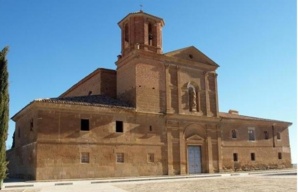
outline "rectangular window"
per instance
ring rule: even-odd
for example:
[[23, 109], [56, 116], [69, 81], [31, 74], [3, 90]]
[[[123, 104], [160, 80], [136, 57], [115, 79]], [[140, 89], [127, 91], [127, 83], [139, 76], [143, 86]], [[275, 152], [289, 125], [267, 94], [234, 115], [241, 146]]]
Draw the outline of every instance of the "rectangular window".
[[122, 133], [123, 131], [123, 122], [121, 121], [116, 121], [116, 132]]
[[266, 131], [264, 131], [264, 139], [267, 140], [269, 139], [269, 133]]
[[148, 153], [147, 156], [147, 162], [153, 163], [154, 161], [154, 154], [152, 153]]
[[236, 130], [232, 130], [231, 133], [233, 139], [236, 139], [237, 137], [237, 131]]
[[117, 153], [116, 156], [116, 162], [119, 163], [124, 163], [124, 153]]
[[281, 133], [279, 132], [277, 132], [277, 140], [281, 140]]
[[248, 131], [249, 141], [255, 141], [255, 130], [250, 128]]
[[89, 153], [87, 152], [82, 152], [81, 155], [81, 163], [89, 163]]
[[89, 131], [89, 119], [81, 119], [81, 131]]
[[31, 119], [30, 124], [30, 131], [33, 131], [34, 123], [33, 124], [33, 119]]
[[278, 154], [278, 159], [280, 159], [281, 161], [282, 157], [282, 153], [280, 151]]
[[251, 161], [255, 161], [255, 153], [251, 153]]
[[237, 153], [233, 153], [233, 161], [236, 162], [238, 161], [238, 154]]

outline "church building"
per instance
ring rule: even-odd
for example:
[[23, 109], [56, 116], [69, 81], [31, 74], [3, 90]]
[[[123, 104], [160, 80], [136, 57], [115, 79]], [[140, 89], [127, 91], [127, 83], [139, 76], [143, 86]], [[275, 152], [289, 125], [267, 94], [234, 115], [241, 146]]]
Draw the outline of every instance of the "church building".
[[162, 52], [162, 29], [165, 25], [163, 18], [140, 11], [129, 14], [117, 23], [121, 31], [121, 54], [116, 62], [117, 70], [98, 68], [56, 98], [34, 100], [15, 114], [12, 118], [15, 124], [14, 146], [7, 153], [9, 164], [9, 177], [16, 177], [37, 180], [142, 176], [178, 175], [243, 171], [284, 168], [291, 167], [291, 158], [288, 129], [291, 123], [277, 120], [273, 120], [256, 117], [244, 116], [234, 109], [227, 112], [219, 112], [217, 77], [216, 69], [220, 66], [195, 47], [191, 46], [166, 53]]

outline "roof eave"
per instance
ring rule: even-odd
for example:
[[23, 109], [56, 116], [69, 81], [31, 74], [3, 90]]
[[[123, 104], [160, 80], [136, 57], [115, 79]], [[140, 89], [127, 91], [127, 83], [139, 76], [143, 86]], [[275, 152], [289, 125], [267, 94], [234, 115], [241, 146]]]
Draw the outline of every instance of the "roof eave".
[[136, 12], [130, 13], [123, 18], [123, 19], [118, 22], [118, 26], [120, 27], [124, 20], [125, 21], [128, 17], [132, 17], [130, 16], [135, 15], [142, 14], [147, 16], [161, 21], [162, 26], [165, 26], [165, 23], [163, 19], [159, 17], [146, 13], [142, 11], [138, 11], [140, 12]]

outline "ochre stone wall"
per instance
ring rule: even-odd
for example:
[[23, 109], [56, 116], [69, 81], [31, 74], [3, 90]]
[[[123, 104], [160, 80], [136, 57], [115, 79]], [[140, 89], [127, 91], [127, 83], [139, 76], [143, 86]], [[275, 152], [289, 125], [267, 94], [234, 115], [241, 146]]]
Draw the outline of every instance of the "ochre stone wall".
[[[291, 167], [291, 160], [290, 149], [287, 125], [275, 125], [273, 132], [272, 123], [256, 122], [251, 122], [239, 121], [237, 122], [231, 122], [226, 124], [221, 127], [222, 131], [222, 138], [223, 170], [226, 171], [237, 170], [235, 171], [243, 170], [247, 171], [252, 170], [266, 169], [281, 168], [286, 168]], [[255, 133], [255, 140], [249, 140], [248, 130], [253, 129]], [[237, 134], [237, 138], [232, 138], [232, 130], [235, 130]], [[238, 161], [234, 161], [233, 153], [236, 153], [238, 157]], [[254, 152], [255, 160], [252, 159], [251, 154]], [[280, 139], [276, 136], [280, 133]]]
[[29, 180], [36, 179], [37, 157], [36, 143], [34, 142], [29, 144], [18, 147], [16, 147], [12, 149], [7, 151], [7, 158], [9, 162], [8, 165], [8, 173], [9, 171], [8, 177], [11, 178], [18, 178], [27, 179]]
[[[166, 138], [164, 134], [164, 120], [159, 115], [139, 114], [117, 110], [118, 113], [113, 112], [109, 109], [102, 110], [89, 107], [79, 107], [72, 110], [67, 110], [68, 106], [49, 110], [41, 110], [37, 113], [42, 120], [39, 125], [43, 128], [38, 130], [37, 155], [37, 167], [36, 180], [72, 178], [92, 178], [122, 176], [159, 175], [167, 174], [167, 168], [165, 160], [164, 147]], [[89, 119], [90, 131], [81, 131], [81, 119]], [[81, 163], [80, 158], [81, 152], [88, 152], [90, 155], [90, 163]], [[116, 132], [115, 121], [123, 121], [123, 133]], [[116, 153], [124, 153], [124, 163], [116, 163]], [[153, 154], [154, 158], [153, 162], [148, 162], [148, 154]]]
[[[121, 144], [123, 145], [95, 144], [38, 144], [38, 150], [40, 151], [38, 161], [37, 175], [36, 179], [39, 180], [60, 179], [79, 178], [90, 178], [113, 177], [133, 176], [160, 175], [167, 174], [163, 170], [165, 166], [162, 161], [162, 152], [160, 146], [152, 146], [150, 147], [142, 145], [129, 145]], [[90, 155], [90, 159], [89, 163], [81, 163], [80, 156], [80, 152], [88, 152]], [[116, 153], [124, 153], [124, 163], [116, 163]], [[150, 153], [154, 154], [154, 162], [148, 162], [147, 156]]]
[[19, 116], [15, 125], [15, 147], [21, 147], [32, 143], [36, 141], [37, 137], [37, 128], [39, 121], [38, 117], [37, 119], [37, 114], [35, 109], [30, 108], [28, 112], [29, 113], [25, 113]]
[[[188, 146], [199, 146], [201, 151], [200, 162], [201, 160], [201, 173], [211, 173], [215, 172], [283, 168], [291, 167], [291, 160], [288, 136], [288, 130], [286, 124], [274, 124], [275, 133], [272, 138], [272, 127], [270, 121], [221, 120], [204, 116], [188, 115], [182, 116], [176, 114], [168, 115], [136, 112], [130, 109], [88, 106], [71, 104], [64, 104], [41, 102], [36, 102], [28, 109], [32, 113], [24, 113], [18, 120], [25, 125], [33, 119], [37, 140], [30, 143], [22, 142], [22, 137], [16, 137], [16, 147], [8, 152], [8, 157], [11, 162], [9, 166], [10, 177], [18, 177], [41, 180], [109, 177], [158, 175], [181, 175], [189, 173]], [[81, 130], [81, 119], [89, 119], [89, 131]], [[248, 131], [253, 127], [255, 131], [255, 141], [248, 141]], [[123, 132], [116, 132], [116, 121], [123, 121]], [[80, 162], [82, 153], [89, 153], [89, 163]], [[117, 153], [123, 153], [124, 163], [117, 162]], [[269, 138], [264, 140], [264, 131], [269, 131]], [[235, 129], [237, 133], [237, 138], [232, 138], [231, 133]], [[237, 162], [233, 158], [233, 153], [237, 153]], [[251, 153], [255, 154], [255, 160], [251, 160]], [[30, 126], [22, 128], [30, 130]], [[153, 161], [148, 159], [151, 154]], [[276, 136], [280, 132], [280, 139]], [[36, 114], [30, 116], [24, 114]]]

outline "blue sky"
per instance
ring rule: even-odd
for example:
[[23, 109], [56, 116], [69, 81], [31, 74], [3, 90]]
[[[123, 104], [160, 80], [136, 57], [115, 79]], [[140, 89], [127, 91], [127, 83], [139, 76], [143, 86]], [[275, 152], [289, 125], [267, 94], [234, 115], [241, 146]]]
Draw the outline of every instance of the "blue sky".
[[[120, 30], [117, 23], [130, 12], [139, 11], [141, 3], [145, 12], [155, 15], [164, 19], [166, 24], [163, 30], [163, 51], [167, 52], [193, 45], [203, 52], [221, 66], [218, 70], [219, 104], [220, 111], [226, 112], [230, 109], [238, 110], [239, 114], [293, 122], [290, 128], [290, 136], [293, 162], [297, 163], [297, 92], [296, 67], [297, 41], [296, 0], [190, 0], [186, 1], [176, 0], [165, 0], [161, 1], [153, 0], [80, 0], [0, 0], [0, 16], [1, 20], [0, 41], [0, 49], [8, 45], [10, 49], [8, 56], [9, 63], [10, 85], [10, 117], [36, 98], [43, 98], [56, 97], [98, 67], [115, 69], [115, 62], [120, 51]], [[11, 146], [14, 124], [11, 120], [7, 145]]]

